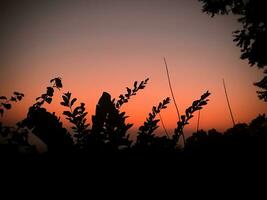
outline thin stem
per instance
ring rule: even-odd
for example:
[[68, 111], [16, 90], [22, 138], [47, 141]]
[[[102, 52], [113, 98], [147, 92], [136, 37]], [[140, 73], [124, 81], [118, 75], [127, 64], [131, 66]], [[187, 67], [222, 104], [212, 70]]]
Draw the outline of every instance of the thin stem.
[[164, 56], [164, 60], [167, 74], [169, 86], [171, 93], [174, 103], [176, 110], [176, 111], [180, 122], [181, 118], [180, 120], [180, 115], [176, 101], [174, 95], [171, 84], [169, 73], [167, 63], [165, 58]]
[[200, 111], [199, 109], [198, 114], [197, 127], [197, 128], [196, 132], [200, 131], [199, 130], [200, 116]]
[[224, 89], [227, 102], [231, 117], [233, 124], [234, 127], [235, 125], [235, 123], [233, 115], [230, 104], [228, 97], [226, 88], [224, 78], [223, 80], [223, 85]]
[[[167, 75], [168, 79], [168, 82], [171, 93], [174, 103], [178, 117], [179, 121], [181, 121], [181, 119], [179, 111], [174, 95], [173, 90], [171, 84], [170, 77], [168, 69], [168, 66], [165, 58], [164, 56], [164, 61]], [[185, 137], [183, 133], [183, 132], [181, 133], [183, 138], [184, 144], [185, 146]]]
[[161, 114], [159, 113], [160, 120], [163, 128], [168, 139], [169, 139], [169, 135], [166, 128], [162, 118]]

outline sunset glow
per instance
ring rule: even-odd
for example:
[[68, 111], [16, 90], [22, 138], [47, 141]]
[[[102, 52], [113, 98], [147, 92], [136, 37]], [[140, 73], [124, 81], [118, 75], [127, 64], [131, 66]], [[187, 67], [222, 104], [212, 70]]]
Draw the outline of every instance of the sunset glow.
[[[164, 64], [163, 57], [167, 59], [175, 97], [181, 114], [208, 89], [211, 93], [210, 100], [207, 106], [201, 111], [200, 128], [206, 130], [213, 128], [224, 130], [232, 126], [232, 124], [223, 89], [222, 80], [224, 78], [236, 122], [249, 122], [259, 114], [267, 113], [266, 103], [259, 100], [256, 94], [257, 88], [252, 84], [262, 78], [262, 72], [255, 67], [251, 68], [246, 61], [240, 60], [240, 49], [233, 43], [232, 32], [238, 25], [234, 17], [228, 16], [211, 18], [201, 12], [201, 6], [197, 0], [184, 1], [170, 0], [139, 1], [121, 0], [93, 0], [85, 1], [76, 1], [18, 1], [14, 3], [6, 3], [1, 6], [0, 15], [1, 30], [0, 35], [0, 86], [0, 95], [10, 96], [13, 91], [19, 91], [25, 94], [24, 100], [5, 113], [3, 120], [8, 124], [13, 124], [26, 117], [28, 107], [34, 103], [36, 97], [45, 92], [50, 80], [55, 77], [62, 77], [63, 89], [55, 92], [55, 97], [51, 105], [44, 104], [48, 110], [57, 114], [68, 127], [68, 123], [64, 119], [62, 113], [64, 109], [60, 104], [62, 93], [68, 91], [81, 102], [85, 103], [88, 113], [88, 120], [91, 124], [91, 116], [95, 111], [95, 107], [103, 91], [109, 92], [114, 99], [126, 92], [126, 87], [132, 88], [135, 80], [139, 82], [147, 78], [150, 79], [146, 88], [142, 90], [120, 109], [129, 116], [127, 122], [134, 123], [133, 132], [144, 122], [152, 107], [167, 97], [171, 97]], [[161, 114], [166, 127], [171, 134], [178, 120], [172, 99], [170, 104]], [[196, 130], [197, 117], [195, 116], [186, 130], [186, 134], [190, 134]], [[160, 127], [157, 132], [162, 134], [163, 130], [159, 122]]]

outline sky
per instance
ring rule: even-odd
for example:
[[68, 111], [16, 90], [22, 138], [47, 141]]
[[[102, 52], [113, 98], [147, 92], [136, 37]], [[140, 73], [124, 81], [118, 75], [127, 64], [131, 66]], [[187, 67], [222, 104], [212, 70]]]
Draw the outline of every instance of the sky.
[[[234, 116], [236, 122], [247, 123], [261, 113], [267, 113], [267, 104], [259, 100], [256, 94], [257, 88], [252, 84], [262, 78], [262, 71], [248, 65], [246, 61], [240, 59], [240, 50], [233, 42], [232, 32], [239, 27], [234, 16], [219, 16], [212, 18], [201, 12], [201, 4], [196, 0], [77, 0], [73, 1], [53, 0], [40, 1], [36, 0], [7, 0], [0, 3], [0, 95], [10, 96], [14, 90], [25, 93], [25, 97], [23, 101], [14, 105], [12, 110], [6, 112], [2, 120], [8, 124], [14, 123], [26, 117], [28, 107], [34, 103], [36, 97], [45, 92], [50, 80], [55, 77], [62, 77], [63, 89], [55, 92], [55, 97], [51, 105], [45, 105], [46, 108], [60, 116], [66, 126], [69, 126], [62, 115], [64, 108], [59, 104], [62, 93], [69, 91], [81, 102], [85, 102], [88, 113], [88, 121], [91, 122], [91, 116], [95, 111], [95, 106], [103, 91], [109, 92], [115, 98], [126, 91], [126, 87], [133, 87], [134, 81], [140, 81], [149, 78], [149, 82], [146, 88], [142, 90], [120, 109], [128, 114], [127, 122], [134, 123], [133, 132], [144, 122], [152, 107], [167, 97], [171, 97], [163, 59], [166, 56], [176, 101], [181, 114], [189, 106], [207, 90], [211, 91], [210, 102], [201, 110], [200, 127], [205, 130], [213, 128], [223, 131], [232, 126], [231, 120], [221, 80], [225, 79], [227, 89]], [[178, 120], [173, 101], [166, 110], [162, 111], [161, 115], [168, 132], [172, 133]], [[186, 128], [187, 135], [196, 130], [197, 114]], [[161, 123], [158, 133], [163, 131]]]

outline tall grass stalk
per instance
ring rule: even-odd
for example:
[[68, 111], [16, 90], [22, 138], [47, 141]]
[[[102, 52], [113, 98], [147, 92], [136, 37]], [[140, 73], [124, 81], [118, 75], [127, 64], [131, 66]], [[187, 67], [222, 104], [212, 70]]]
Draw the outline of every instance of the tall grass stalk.
[[200, 111], [199, 109], [198, 114], [197, 127], [196, 133], [197, 132], [199, 131], [200, 117]]
[[233, 126], [235, 126], [235, 122], [232, 111], [229, 100], [227, 93], [227, 92], [224, 79], [223, 80], [223, 85], [224, 89], [227, 102], [230, 113], [231, 118], [233, 123]]
[[[169, 86], [171, 93], [174, 103], [178, 117], [179, 121], [181, 121], [181, 119], [179, 111], [174, 95], [171, 83], [170, 78], [168, 67], [165, 56], [164, 58], [164, 61], [167, 75], [168, 81]], [[183, 133], [182, 134], [183, 140], [184, 142], [184, 146], [185, 144], [185, 137]]]
[[168, 81], [168, 82], [171, 93], [174, 103], [178, 117], [179, 121], [181, 120], [181, 119], [178, 107], [175, 99], [171, 83], [170, 79], [169, 70], [168, 72], [168, 67], [165, 56], [164, 59], [165, 65]]

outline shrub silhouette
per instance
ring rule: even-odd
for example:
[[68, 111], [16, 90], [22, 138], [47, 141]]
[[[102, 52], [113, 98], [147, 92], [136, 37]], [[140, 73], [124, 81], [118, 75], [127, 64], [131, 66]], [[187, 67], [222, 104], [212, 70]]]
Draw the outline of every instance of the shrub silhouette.
[[160, 126], [157, 126], [157, 123], [161, 120], [155, 119], [158, 113], [159, 114], [162, 109], [166, 109], [168, 104], [170, 103], [170, 98], [168, 97], [161, 102], [160, 102], [158, 106], [154, 106], [152, 107], [152, 111], [153, 112], [149, 113], [149, 116], [144, 123], [139, 129], [139, 130], [135, 147], [138, 151], [159, 151], [160, 148], [165, 149], [167, 143], [167, 147], [169, 147], [171, 143], [169, 139], [166, 136], [162, 137], [157, 137], [152, 133]]
[[[28, 130], [19, 126], [19, 122], [16, 127], [4, 126], [1, 121], [0, 123], [0, 137], [2, 137], [2, 141], [0, 138], [0, 152], [7, 155], [28, 154], [37, 153], [34, 145], [30, 145], [28, 141]], [[10, 110], [12, 107], [12, 103], [14, 103], [22, 100], [25, 94], [15, 91], [12, 96], [8, 98], [5, 96], [0, 96], [0, 114], [2, 118], [3, 116], [5, 111]]]
[[208, 133], [202, 130], [192, 134], [186, 141], [185, 152], [192, 154], [198, 155], [213, 156], [227, 156], [231, 157], [236, 155], [241, 156], [248, 157], [250, 155], [256, 156], [260, 156], [264, 155], [267, 149], [266, 145], [267, 139], [267, 117], [263, 114], [252, 120], [249, 125], [244, 123], [238, 124], [222, 133], [220, 133], [214, 129], [209, 130]]
[[121, 148], [129, 148], [132, 142], [129, 138], [129, 134], [125, 133], [129, 130], [128, 129], [132, 127], [133, 124], [126, 124], [125, 121], [126, 117], [124, 112], [120, 112], [118, 108], [117, 109], [115, 105], [111, 98], [110, 94], [104, 91], [97, 104], [96, 109], [95, 115], [92, 116], [92, 128], [91, 133], [88, 139], [88, 147], [96, 149], [102, 151], [108, 150], [109, 151], [115, 151]]
[[[193, 101], [192, 105], [185, 110], [185, 114], [181, 116], [173, 133], [172, 137], [161, 136], [157, 136], [154, 131], [158, 128], [158, 123], [160, 120], [156, 118], [160, 113], [162, 109], [166, 109], [170, 101], [169, 97], [166, 98], [156, 106], [153, 106], [151, 112], [142, 126], [138, 130], [136, 143], [130, 140], [128, 130], [132, 127], [132, 123], [126, 123], [126, 113], [120, 111], [121, 106], [129, 101], [139, 90], [144, 89], [149, 79], [139, 82], [135, 81], [132, 89], [126, 87], [127, 93], [119, 95], [118, 101], [108, 93], [104, 91], [96, 106], [95, 114], [92, 117], [92, 126], [86, 122], [87, 114], [84, 103], [77, 104], [77, 98], [73, 98], [70, 92], [63, 93], [61, 105], [67, 109], [62, 113], [72, 125], [73, 134], [68, 131], [58, 117], [53, 113], [48, 112], [43, 106], [46, 103], [50, 104], [53, 100], [55, 89], [61, 90], [63, 86], [60, 77], [50, 80], [51, 86], [48, 86], [45, 93], [36, 98], [36, 102], [29, 109], [26, 118], [17, 123], [16, 127], [7, 127], [0, 123], [0, 147], [1, 155], [19, 155], [23, 154], [34, 155], [38, 155], [36, 147], [28, 142], [29, 134], [34, 134], [44, 142], [47, 146], [47, 155], [79, 153], [84, 154], [100, 152], [108, 153], [113, 152], [133, 152], [140, 153], [147, 152], [151, 153], [170, 152], [182, 153], [185, 155], [197, 155], [201, 156], [218, 155], [245, 155], [258, 153], [259, 154], [266, 150], [267, 135], [267, 119], [265, 115], [260, 115], [249, 124], [237, 124], [223, 133], [220, 133], [213, 128], [207, 132], [201, 130], [188, 137], [184, 145], [183, 149], [178, 148], [179, 138], [183, 134], [184, 128], [189, 122], [195, 112], [203, 108], [207, 103], [210, 95], [209, 91], [205, 92], [198, 100]], [[9, 98], [1, 95], [1, 114], [12, 107], [12, 103], [22, 100], [24, 94], [15, 91], [13, 96]]]
[[20, 124], [20, 127], [25, 127], [31, 130], [31, 132], [41, 139], [47, 146], [49, 152], [66, 152], [70, 151], [73, 147], [73, 141], [70, 135], [64, 127], [63, 129], [62, 123], [57, 116], [53, 113], [49, 113], [46, 109], [41, 107], [46, 101], [49, 105], [52, 101], [52, 98], [54, 94], [54, 88], [60, 89], [62, 87], [61, 78], [55, 78], [50, 81], [53, 85], [47, 88], [47, 92], [36, 98], [36, 103], [29, 108], [27, 116]]
[[177, 122], [177, 127], [174, 132], [173, 139], [176, 142], [174, 143], [178, 143], [180, 136], [183, 135], [183, 130], [185, 125], [189, 124], [189, 120], [193, 117], [193, 113], [196, 111], [201, 110], [204, 105], [206, 105], [209, 100], [207, 98], [210, 94], [208, 90], [207, 92], [202, 95], [199, 100], [195, 100], [192, 104], [192, 106], [188, 107], [185, 112], [185, 115], [182, 115], [181, 118], [182, 119]]
[[73, 108], [74, 105], [77, 100], [77, 98], [75, 98], [71, 99], [71, 93], [69, 92], [65, 93], [64, 93], [62, 97], [63, 98], [63, 102], [61, 102], [61, 106], [62, 105], [69, 108], [69, 110], [63, 112], [63, 115], [65, 115], [67, 120], [69, 120], [74, 126], [70, 127], [74, 130], [75, 134], [73, 135], [76, 139], [76, 147], [79, 149], [85, 149], [86, 142], [86, 138], [89, 133], [90, 130], [88, 129], [89, 125], [89, 124], [86, 123], [86, 118], [85, 118], [88, 113], [86, 112], [85, 111], [85, 105], [84, 103], [80, 103], [80, 106]]
[[6, 110], [8, 110], [12, 108], [12, 104], [11, 103], [17, 102], [22, 100], [24, 96], [24, 94], [19, 92], [13, 92], [13, 94], [9, 99], [5, 96], [0, 96], [0, 114], [2, 118], [4, 114], [5, 109]]

